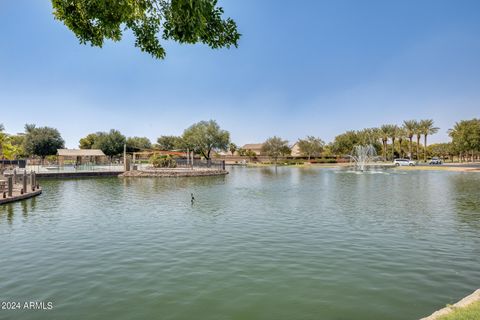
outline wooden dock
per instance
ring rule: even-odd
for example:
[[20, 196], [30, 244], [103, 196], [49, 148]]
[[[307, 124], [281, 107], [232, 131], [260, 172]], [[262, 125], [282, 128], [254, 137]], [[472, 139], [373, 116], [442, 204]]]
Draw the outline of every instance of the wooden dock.
[[34, 171], [29, 173], [25, 170], [17, 172], [16, 169], [8, 173], [2, 173], [0, 181], [0, 205], [30, 198], [41, 194], [42, 190], [37, 182], [37, 177]]
[[12, 197], [8, 197], [8, 195], [6, 198], [0, 197], [0, 205], [1, 205], [17, 201], [23, 200], [37, 196], [41, 194], [42, 193], [42, 189], [41, 188], [37, 189], [37, 190], [21, 194], [20, 190], [16, 190], [12, 193]]

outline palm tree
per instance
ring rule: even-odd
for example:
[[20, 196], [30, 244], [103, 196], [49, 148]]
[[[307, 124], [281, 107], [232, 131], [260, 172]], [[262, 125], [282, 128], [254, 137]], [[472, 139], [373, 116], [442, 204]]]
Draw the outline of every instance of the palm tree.
[[384, 161], [388, 160], [387, 159], [387, 144], [390, 133], [391, 127], [390, 125], [382, 125], [379, 130], [379, 135], [382, 142], [383, 150], [382, 149]]
[[414, 133], [416, 137], [416, 159], [419, 160], [419, 151], [420, 141], [422, 133], [421, 129], [420, 124], [418, 121], [414, 130]]
[[411, 161], [412, 159], [412, 152], [413, 152], [412, 148], [413, 142], [412, 142], [418, 123], [416, 120], [406, 120], [408, 121], [404, 121], [404, 123], [403, 127], [405, 131], [406, 135], [407, 138], [408, 136], [409, 142], [409, 157]]
[[238, 148], [236, 144], [232, 142], [233, 143], [230, 143], [228, 147], [230, 152], [231, 152], [232, 156], [233, 156], [235, 152], [236, 152]]
[[437, 133], [439, 129], [438, 127], [434, 127], [434, 122], [431, 118], [426, 120], [421, 120], [419, 124], [421, 134], [423, 134], [424, 138], [424, 159], [425, 163], [427, 159], [427, 136], [430, 135]]
[[395, 140], [398, 136], [398, 131], [399, 127], [396, 125], [391, 125], [390, 132], [390, 136], [392, 143], [392, 161], [395, 157]]
[[407, 137], [407, 133], [405, 129], [403, 127], [399, 127], [397, 130], [397, 135], [399, 143], [399, 152], [400, 158], [403, 158], [403, 149], [402, 144], [403, 140]]

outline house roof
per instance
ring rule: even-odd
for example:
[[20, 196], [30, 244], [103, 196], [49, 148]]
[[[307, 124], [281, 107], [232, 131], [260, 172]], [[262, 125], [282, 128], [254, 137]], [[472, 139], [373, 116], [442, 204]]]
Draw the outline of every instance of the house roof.
[[57, 155], [60, 156], [70, 156], [74, 157], [93, 156], [105, 156], [105, 155], [102, 150], [98, 149], [57, 149]]
[[263, 145], [263, 143], [258, 143], [254, 144], [246, 144], [241, 148], [247, 150], [261, 149]]

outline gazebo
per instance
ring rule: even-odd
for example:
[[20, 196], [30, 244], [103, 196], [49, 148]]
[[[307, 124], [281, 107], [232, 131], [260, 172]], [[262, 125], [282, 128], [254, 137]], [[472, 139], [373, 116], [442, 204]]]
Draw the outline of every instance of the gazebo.
[[98, 164], [105, 163], [107, 159], [105, 155], [102, 150], [98, 149], [58, 149], [57, 151], [58, 161], [59, 165], [64, 165], [66, 161], [68, 163], [72, 163], [77, 165], [84, 164]]

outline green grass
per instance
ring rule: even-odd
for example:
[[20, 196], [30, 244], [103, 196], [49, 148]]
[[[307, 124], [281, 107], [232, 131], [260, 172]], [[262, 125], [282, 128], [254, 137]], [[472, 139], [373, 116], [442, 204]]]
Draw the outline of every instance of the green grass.
[[479, 320], [480, 318], [480, 301], [477, 301], [463, 308], [455, 308], [455, 310], [449, 314], [439, 317], [438, 320]]

